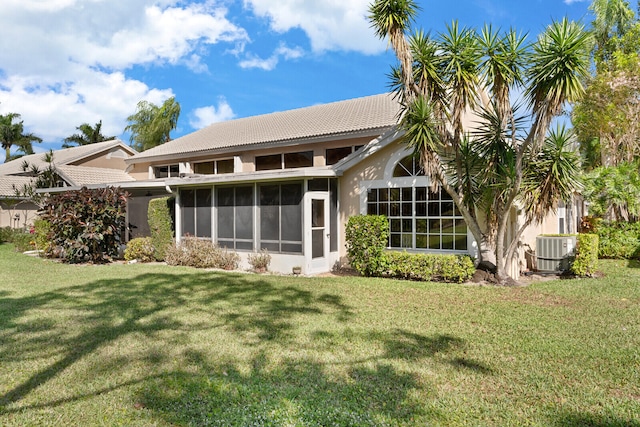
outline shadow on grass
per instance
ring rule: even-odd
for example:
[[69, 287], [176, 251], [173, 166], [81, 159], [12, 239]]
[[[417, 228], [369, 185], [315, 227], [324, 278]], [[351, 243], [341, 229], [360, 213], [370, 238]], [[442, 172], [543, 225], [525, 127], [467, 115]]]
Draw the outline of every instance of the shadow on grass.
[[[0, 397], [0, 414], [12, 414], [55, 407], [106, 394], [118, 389], [132, 387], [138, 391], [130, 406], [141, 405], [171, 423], [197, 425], [217, 418], [221, 425], [244, 425], [255, 422], [291, 419], [310, 425], [375, 425], [380, 419], [409, 421], [424, 414], [423, 404], [413, 400], [412, 391], [425, 387], [414, 373], [398, 371], [392, 359], [421, 359], [448, 352], [463, 342], [452, 336], [426, 337], [400, 330], [388, 333], [359, 335], [357, 339], [387, 350], [366, 360], [348, 360], [337, 375], [331, 364], [313, 357], [287, 356], [289, 350], [296, 351], [299, 319], [313, 324], [315, 318], [330, 319], [336, 330], [347, 328], [354, 314], [338, 294], [296, 285], [302, 282], [266, 280], [251, 275], [205, 272], [184, 274], [146, 274], [128, 279], [96, 280], [88, 284], [58, 289], [28, 297], [13, 298], [6, 292], [0, 293], [0, 360], [21, 367], [14, 384], [6, 384]], [[260, 354], [246, 363], [218, 361], [211, 354], [225, 349], [225, 342], [213, 342], [210, 354], [188, 348], [192, 333], [205, 333], [216, 328], [223, 329], [245, 348], [252, 348]], [[75, 364], [89, 359], [93, 364], [87, 381], [94, 382], [90, 388], [77, 387], [48, 394], [39, 391], [63, 372], [73, 371]], [[136, 337], [154, 343], [140, 353], [103, 357], [96, 354], [118, 345], [124, 337]], [[189, 369], [167, 368], [162, 363], [177, 355]], [[281, 349], [278, 362], [270, 360], [264, 349], [268, 345]], [[144, 365], [149, 369], [136, 371], [133, 379], [126, 367], [130, 364]], [[311, 338], [311, 352], [323, 347]], [[318, 337], [337, 335], [319, 330]], [[432, 410], [429, 417], [438, 417], [437, 410]], [[102, 377], [111, 377], [109, 381], [100, 382]], [[25, 402], [33, 394], [39, 397]], [[325, 351], [332, 352], [330, 344]]]
[[222, 366], [211, 366], [201, 365], [200, 373], [174, 372], [167, 376], [147, 383], [138, 396], [140, 406], [152, 410], [173, 425], [228, 425], [235, 426], [258, 425], [311, 425], [316, 426], [339, 425], [379, 425], [382, 420], [409, 421], [423, 414], [421, 403], [409, 396], [409, 392], [421, 386], [412, 374], [400, 372], [389, 364], [381, 363], [371, 367], [354, 366], [349, 369], [346, 378], [329, 376], [324, 365], [310, 361], [304, 363], [284, 362], [276, 369], [264, 369], [263, 362], [257, 359], [249, 372], [240, 371], [234, 365]]
[[564, 427], [640, 427], [640, 421], [636, 420], [618, 418], [614, 416], [578, 413], [567, 411], [562, 413], [548, 424], [551, 426]]

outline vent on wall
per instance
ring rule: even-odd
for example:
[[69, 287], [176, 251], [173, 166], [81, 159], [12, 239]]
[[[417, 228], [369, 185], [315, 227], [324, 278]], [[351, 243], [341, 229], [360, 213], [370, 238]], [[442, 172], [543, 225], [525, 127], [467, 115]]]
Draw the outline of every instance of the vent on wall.
[[576, 240], [576, 236], [536, 236], [536, 251], [537, 269], [540, 271], [564, 271], [569, 269], [571, 258], [575, 255]]

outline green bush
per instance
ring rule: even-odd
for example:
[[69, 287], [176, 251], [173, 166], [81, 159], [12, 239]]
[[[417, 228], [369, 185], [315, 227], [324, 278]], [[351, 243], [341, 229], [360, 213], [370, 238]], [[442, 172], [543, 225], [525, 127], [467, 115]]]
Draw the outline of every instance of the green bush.
[[386, 216], [366, 215], [359, 215], [350, 217], [346, 226], [346, 238], [347, 254], [351, 267], [361, 274], [367, 276], [378, 276], [384, 273], [387, 269], [386, 257], [384, 256], [385, 250], [388, 244], [389, 228], [389, 224]]
[[3, 243], [7, 243], [11, 242], [13, 231], [10, 227], [1, 227], [0, 230], [0, 244]]
[[45, 255], [50, 252], [51, 242], [51, 225], [48, 220], [40, 219], [35, 219], [33, 228], [34, 232], [34, 239], [35, 249], [42, 251]]
[[118, 255], [121, 240], [126, 222], [126, 203], [128, 194], [118, 188], [110, 187], [90, 190], [86, 188], [52, 195], [45, 200], [40, 215], [42, 219], [49, 221], [51, 228], [51, 247], [48, 254], [54, 256], [62, 258], [65, 262], [74, 263], [86, 262], [101, 263], [107, 262]]
[[625, 259], [636, 259], [640, 258], [640, 223], [616, 222], [602, 222], [596, 227], [596, 232], [599, 237], [599, 258]]
[[394, 251], [389, 251], [385, 253], [389, 267], [387, 274], [391, 277], [415, 280], [433, 281], [456, 282], [461, 283], [470, 279], [475, 272], [475, 267], [471, 257], [464, 255], [428, 254], [422, 254]]
[[240, 258], [236, 252], [229, 252], [226, 248], [222, 249], [213, 244], [210, 240], [199, 239], [194, 237], [184, 237], [179, 244], [174, 244], [166, 248], [165, 259], [168, 265], [181, 266], [187, 266], [199, 268], [220, 268], [228, 270], [237, 269]]
[[34, 250], [35, 246], [32, 242], [34, 242], [34, 235], [21, 229], [18, 229], [13, 231], [11, 238], [11, 242], [14, 246], [16, 251], [21, 252], [29, 251]]
[[136, 260], [140, 262], [151, 262], [155, 260], [155, 249], [152, 242], [152, 238], [148, 237], [138, 237], [130, 240], [127, 244], [124, 254], [124, 260], [129, 261]]
[[166, 197], [160, 198], [149, 200], [148, 211], [148, 222], [153, 246], [155, 249], [155, 259], [161, 261], [165, 259], [165, 255], [166, 249], [174, 243], [174, 237], [172, 229], [172, 219], [169, 204], [175, 199]]
[[595, 234], [586, 234], [582, 233], [577, 236], [576, 255], [571, 267], [571, 271], [576, 275], [582, 277], [590, 277], [595, 274], [598, 257], [599, 236]]

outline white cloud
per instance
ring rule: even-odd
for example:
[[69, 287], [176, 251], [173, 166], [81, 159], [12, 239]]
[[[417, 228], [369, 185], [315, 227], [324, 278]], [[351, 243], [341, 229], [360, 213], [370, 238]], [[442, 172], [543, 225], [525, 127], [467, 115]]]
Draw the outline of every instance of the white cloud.
[[297, 0], [245, 0], [245, 4], [249, 6], [257, 16], [269, 18], [272, 30], [283, 33], [294, 28], [300, 28], [308, 35], [313, 51], [318, 52], [329, 50], [357, 51], [367, 54], [374, 54], [382, 52], [386, 46], [385, 42], [376, 38], [367, 18], [370, 0], [325, 0], [319, 1]]
[[588, 1], [586, 0], [564, 0], [564, 3], [568, 5], [575, 4], [573, 3], [578, 3]]
[[220, 97], [217, 106], [210, 106], [198, 108], [192, 112], [193, 116], [190, 121], [191, 126], [196, 129], [200, 129], [215, 123], [230, 120], [234, 118], [235, 114], [230, 106], [224, 97]]
[[134, 112], [137, 102], [144, 99], [158, 104], [173, 94], [171, 89], [155, 89], [125, 74], [132, 66], [183, 65], [195, 72], [207, 72], [207, 65], [201, 60], [208, 46], [219, 43], [240, 44], [249, 40], [246, 31], [226, 18], [227, 11], [213, 0], [190, 4], [179, 0], [1, 0], [0, 5], [0, 106], [0, 113], [15, 112], [22, 114], [26, 129], [48, 141], [59, 141], [75, 131], [75, 127], [84, 122], [95, 123], [102, 119], [104, 134], [119, 135], [126, 125], [126, 117]]
[[304, 51], [300, 48], [290, 48], [282, 43], [280, 45], [269, 58], [263, 59], [251, 54], [246, 54], [246, 59], [242, 60], [239, 64], [241, 68], [259, 68], [268, 71], [273, 70], [277, 65], [280, 58], [288, 59], [296, 59], [301, 57], [304, 55]]

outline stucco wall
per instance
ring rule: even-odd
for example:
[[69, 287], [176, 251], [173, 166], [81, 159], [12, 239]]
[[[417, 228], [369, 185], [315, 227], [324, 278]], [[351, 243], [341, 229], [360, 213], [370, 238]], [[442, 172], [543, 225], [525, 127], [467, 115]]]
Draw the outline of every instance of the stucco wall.
[[[20, 228], [31, 225], [37, 214], [39, 207], [32, 202], [22, 201], [17, 204], [5, 201], [0, 201], [0, 227]], [[19, 214], [19, 220], [15, 222], [15, 216]]]
[[345, 172], [339, 181], [339, 232], [340, 236], [339, 243], [339, 251], [341, 262], [345, 262], [346, 253], [345, 240], [345, 228], [349, 217], [360, 214], [360, 204], [361, 196], [360, 183], [364, 181], [379, 180], [384, 178], [384, 172], [388, 161], [392, 154], [399, 150], [403, 149], [405, 145], [398, 142], [393, 142]]
[[127, 166], [124, 160], [132, 156], [120, 147], [115, 147], [108, 152], [104, 152], [88, 158], [85, 158], [77, 162], [71, 164], [75, 166], [81, 166], [125, 170]]

